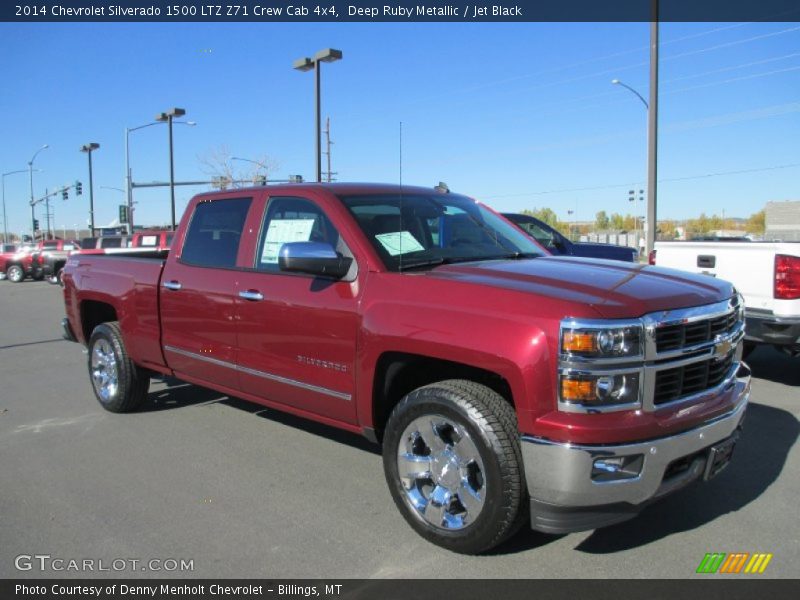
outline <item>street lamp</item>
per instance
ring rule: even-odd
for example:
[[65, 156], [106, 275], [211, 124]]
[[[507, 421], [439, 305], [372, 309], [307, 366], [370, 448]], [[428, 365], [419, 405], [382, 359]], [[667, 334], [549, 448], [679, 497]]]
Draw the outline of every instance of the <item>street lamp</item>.
[[[658, 101], [658, 25], [655, 16], [651, 26], [650, 84], [650, 103], [648, 103], [640, 93], [630, 86], [617, 79], [611, 80], [612, 84], [621, 86], [633, 93], [643, 104], [647, 111], [648, 121], [648, 149], [647, 154], [648, 158], [647, 181], [647, 213], [646, 250], [648, 254], [653, 250], [656, 236], [657, 204], [657, 123]], [[654, 12], [658, 13], [655, 0], [654, 0]]]
[[625, 88], [635, 95], [643, 104], [646, 110], [649, 110], [649, 106], [647, 102], [640, 93], [630, 86], [618, 79], [614, 79], [610, 82], [615, 85], [619, 85]]
[[[260, 168], [268, 172], [268, 166], [263, 163], [263, 162], [241, 157], [231, 157], [231, 160], [234, 160], [246, 162], [256, 165]], [[264, 180], [264, 184], [266, 185], [267, 176], [265, 173]]]
[[[128, 207], [129, 224], [128, 222], [129, 233], [132, 232], [134, 220], [133, 222], [134, 207], [132, 177], [130, 162], [130, 155], [129, 136], [131, 132], [152, 126], [162, 124], [164, 121], [155, 121], [139, 126], [125, 129], [125, 184], [126, 200]], [[191, 126], [195, 126], [197, 123], [193, 121], [174, 121], [174, 124], [179, 124]]]
[[171, 212], [171, 229], [173, 232], [176, 228], [175, 203], [174, 174], [173, 134], [172, 124], [174, 117], [180, 117], [185, 115], [186, 111], [181, 108], [173, 108], [168, 111], [157, 114], [155, 121], [160, 122], [167, 122], [169, 135], [170, 184]]
[[38, 154], [45, 149], [49, 148], [49, 144], [45, 144], [36, 151], [28, 163], [28, 168], [30, 180], [30, 193], [31, 215], [31, 226], [32, 232], [31, 239], [35, 240], [35, 210], [33, 186], [33, 163]]
[[306, 57], [298, 59], [293, 62], [293, 68], [300, 71], [308, 71], [313, 69], [315, 72], [315, 108], [316, 130], [316, 181], [321, 182], [321, 175], [322, 171], [321, 164], [321, 141], [320, 78], [320, 63], [325, 62], [333, 62], [342, 59], [343, 53], [339, 50], [330, 48], [319, 51], [315, 54], [313, 58]]
[[[2, 205], [3, 211], [4, 233], [3, 242], [8, 244], [7, 218], [6, 214], [5, 193], [4, 181], [6, 176], [14, 174], [24, 173], [28, 171], [26, 169], [7, 172], [2, 174]], [[36, 171], [40, 171], [37, 168]]]
[[90, 225], [91, 236], [94, 237], [95, 234], [93, 202], [93, 186], [92, 163], [92, 152], [100, 148], [100, 144], [93, 142], [80, 146], [80, 151], [87, 153], [88, 157], [89, 177], [89, 186], [90, 208], [89, 214], [90, 218], [89, 226]]

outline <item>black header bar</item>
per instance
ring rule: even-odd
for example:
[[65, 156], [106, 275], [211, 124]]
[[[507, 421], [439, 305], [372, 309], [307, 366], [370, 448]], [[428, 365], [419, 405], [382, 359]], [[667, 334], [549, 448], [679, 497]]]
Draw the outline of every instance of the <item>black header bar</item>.
[[0, 6], [0, 21], [14, 22], [320, 22], [652, 22], [656, 4], [659, 22], [729, 22], [752, 21], [783, 22], [800, 20], [800, 5], [797, 0], [433, 0], [426, 1], [388, 0], [228, 0], [224, 3], [193, 0], [47, 0], [26, 2], [18, 0]]

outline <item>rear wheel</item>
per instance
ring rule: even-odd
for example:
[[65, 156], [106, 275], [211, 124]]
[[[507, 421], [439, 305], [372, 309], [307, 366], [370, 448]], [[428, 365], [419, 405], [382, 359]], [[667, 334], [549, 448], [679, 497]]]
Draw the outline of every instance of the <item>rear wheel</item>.
[[147, 396], [149, 385], [149, 372], [137, 366], [130, 358], [125, 348], [118, 322], [107, 322], [97, 326], [92, 333], [88, 347], [88, 368], [96, 398], [105, 409], [117, 413], [131, 412], [141, 405]]
[[8, 280], [14, 283], [18, 283], [23, 281], [25, 277], [24, 272], [21, 266], [17, 265], [11, 265], [7, 270], [7, 276]]
[[514, 409], [503, 397], [485, 386], [465, 380], [449, 380], [422, 387], [408, 394], [394, 409], [386, 427], [383, 450], [384, 471], [393, 499], [406, 520], [421, 536], [435, 544], [460, 553], [475, 554], [492, 548], [514, 533], [526, 516], [526, 489]]

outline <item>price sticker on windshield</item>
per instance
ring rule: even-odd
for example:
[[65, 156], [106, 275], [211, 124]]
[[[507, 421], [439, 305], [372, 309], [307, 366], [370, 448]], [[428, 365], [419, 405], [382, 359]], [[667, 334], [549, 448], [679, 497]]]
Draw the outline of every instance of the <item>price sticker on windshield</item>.
[[424, 248], [410, 231], [404, 231], [384, 233], [375, 235], [375, 237], [381, 244], [388, 253], [392, 256], [424, 250]]

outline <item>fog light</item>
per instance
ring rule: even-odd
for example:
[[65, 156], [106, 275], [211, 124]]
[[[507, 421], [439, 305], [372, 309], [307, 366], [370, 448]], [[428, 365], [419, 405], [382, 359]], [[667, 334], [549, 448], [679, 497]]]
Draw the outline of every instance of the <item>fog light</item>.
[[606, 457], [595, 459], [592, 470], [591, 479], [597, 482], [602, 482], [622, 480], [635, 478], [639, 476], [643, 467], [644, 457], [641, 453], [637, 455]]

